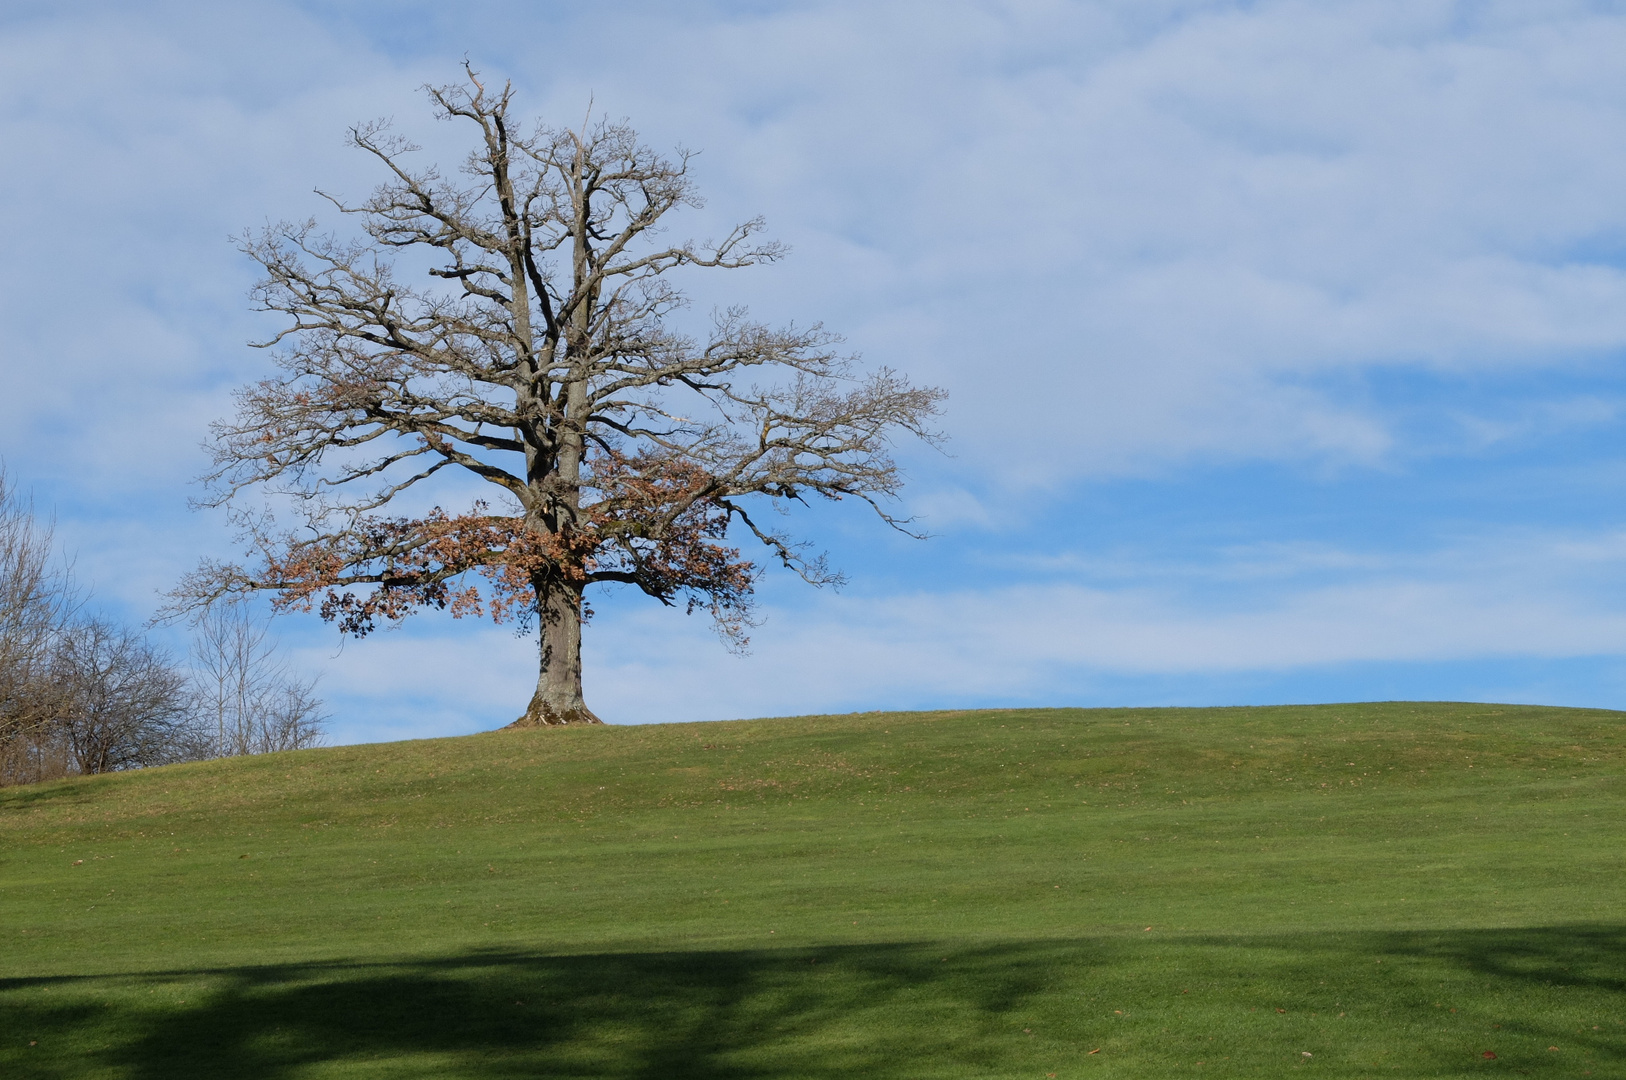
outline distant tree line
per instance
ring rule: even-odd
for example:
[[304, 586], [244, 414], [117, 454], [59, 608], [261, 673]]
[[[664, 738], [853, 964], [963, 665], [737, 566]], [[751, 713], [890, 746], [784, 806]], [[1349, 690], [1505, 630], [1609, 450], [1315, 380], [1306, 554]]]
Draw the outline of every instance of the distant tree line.
[[301, 748], [318, 743], [324, 718], [312, 682], [298, 679], [278, 662], [264, 625], [243, 604], [215, 606], [197, 621], [191, 657], [180, 661], [138, 630], [89, 613], [85, 597], [55, 558], [52, 533], [0, 470], [0, 786], [207, 758]]

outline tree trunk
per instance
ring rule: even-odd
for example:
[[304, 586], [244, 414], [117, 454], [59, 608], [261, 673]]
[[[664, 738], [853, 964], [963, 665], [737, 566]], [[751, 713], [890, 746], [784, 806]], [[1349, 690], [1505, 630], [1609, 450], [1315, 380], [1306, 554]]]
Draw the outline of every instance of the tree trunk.
[[536, 690], [524, 714], [507, 727], [521, 728], [603, 722], [585, 706], [582, 692], [581, 661], [582, 598], [579, 591], [553, 583], [549, 585], [538, 583], [539, 607], [540, 670]]

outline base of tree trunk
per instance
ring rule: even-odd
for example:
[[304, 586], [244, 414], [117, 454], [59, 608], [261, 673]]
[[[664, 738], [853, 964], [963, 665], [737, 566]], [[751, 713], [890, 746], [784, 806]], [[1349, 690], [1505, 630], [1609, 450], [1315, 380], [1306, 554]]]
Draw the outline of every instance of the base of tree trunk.
[[533, 701], [526, 713], [501, 730], [521, 729], [588, 724], [603, 724], [603, 721], [584, 705], [560, 710], [547, 703], [539, 703]]

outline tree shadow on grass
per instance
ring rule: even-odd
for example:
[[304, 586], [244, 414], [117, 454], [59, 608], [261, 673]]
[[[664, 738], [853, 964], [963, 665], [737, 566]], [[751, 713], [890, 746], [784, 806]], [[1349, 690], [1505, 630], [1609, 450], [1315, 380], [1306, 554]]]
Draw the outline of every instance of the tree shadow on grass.
[[[199, 999], [184, 1007], [122, 1009], [111, 1001], [102, 1020], [84, 998], [104, 996], [108, 978], [0, 980], [8, 1027], [59, 1031], [100, 1022], [96, 1067], [137, 1080], [230, 1076], [239, 1080], [291, 1080], [294, 1076], [670, 1078], [1040, 1075], [1115, 1062], [1173, 1076], [1190, 1058], [1178, 1041], [1230, 1030], [1236, 1075], [1274, 1075], [1299, 1064], [1298, 1043], [1322, 1035], [1357, 1041], [1356, 1028], [1277, 1027], [1307, 1021], [1333, 982], [1370, 1042], [1394, 1036], [1410, 1055], [1383, 1062], [1386, 1076], [1457, 1076], [1476, 1054], [1441, 1023], [1457, 1022], [1427, 1002], [1447, 986], [1485, 1010], [1508, 1010], [1506, 1036], [1542, 1053], [1502, 1046], [1503, 1063], [1529, 1075], [1574, 1075], [1575, 1057], [1544, 1056], [1549, 1038], [1587, 1055], [1598, 1076], [1626, 1073], [1626, 1040], [1620, 1028], [1577, 1034], [1571, 1000], [1619, 1016], [1626, 1001], [1626, 928], [1597, 926], [1401, 933], [1339, 933], [1162, 939], [1110, 937], [965, 946], [912, 943], [797, 949], [543, 955], [502, 950], [390, 963], [281, 965], [128, 977], [173, 980]], [[1333, 1076], [1368, 1074], [1325, 1052], [1315, 1064]], [[52, 1071], [37, 1059], [39, 1077], [79, 1075], [66, 1063]], [[1554, 987], [1582, 996], [1551, 1004]], [[1087, 1055], [1106, 1044], [1109, 1058]]]
[[1559, 927], [1500, 930], [1420, 932], [1386, 935], [1385, 951], [1396, 955], [1413, 957], [1419, 960], [1442, 959], [1486, 977], [1506, 981], [1519, 981], [1557, 987], [1590, 989], [1616, 995], [1626, 995], [1626, 926], [1568, 926]]
[[[367, 1062], [378, 1062], [383, 1076], [699, 1078], [874, 1075], [927, 1027], [958, 1025], [963, 1035], [934, 1039], [940, 1048], [957, 1041], [972, 1061], [978, 1057], [979, 1031], [964, 1029], [967, 1016], [997, 1017], [1031, 994], [1040, 971], [1020, 949], [1010, 955], [1002, 948], [948, 958], [939, 947], [910, 944], [822, 949], [542, 955], [497, 951], [400, 963], [287, 965], [199, 972], [169, 972], [153, 978], [207, 981], [212, 987], [203, 1003], [153, 1016], [109, 1051], [106, 1062], [141, 1080], [231, 1076], [240, 1080], [281, 1080], [323, 1062], [348, 1062], [356, 1075], [369, 1075]], [[89, 1019], [83, 1004], [34, 1020], [34, 1027], [57, 1028]], [[11, 990], [78, 980], [0, 980], [0, 996]]]

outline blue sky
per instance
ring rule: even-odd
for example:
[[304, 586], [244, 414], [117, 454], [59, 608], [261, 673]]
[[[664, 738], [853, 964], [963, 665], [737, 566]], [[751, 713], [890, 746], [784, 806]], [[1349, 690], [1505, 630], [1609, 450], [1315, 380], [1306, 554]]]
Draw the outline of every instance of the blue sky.
[[[770, 573], [751, 656], [724, 651], [705, 623], [627, 596], [605, 596], [586, 640], [588, 703], [616, 723], [958, 705], [1228, 704], [1408, 697], [1620, 706], [1626, 698], [1626, 65], [1626, 4], [1563, 2], [1135, 2], [469, 3], [13, 3], [0, 10], [0, 325], [0, 458], [45, 508], [102, 607], [137, 620], [197, 557], [232, 552], [224, 521], [186, 508], [206, 426], [269, 361], [244, 343], [269, 329], [245, 300], [254, 272], [229, 238], [264, 221], [323, 213], [312, 187], [359, 196], [379, 178], [341, 139], [348, 123], [388, 115], [444, 162], [462, 154], [456, 129], [431, 122], [416, 87], [455, 78], [461, 58], [515, 82], [524, 111], [569, 124], [588, 110], [629, 118], [652, 145], [693, 147], [707, 206], [676, 227], [699, 236], [760, 213], [795, 253], [780, 266], [690, 280], [696, 311], [741, 301], [769, 320], [825, 321], [869, 360], [949, 388], [947, 453], [902, 447], [912, 480], [904, 504], [935, 536], [915, 543], [844, 505], [793, 519], [851, 578], [834, 595]], [[494, 727], [516, 716], [535, 677], [531, 643], [493, 626], [429, 618], [347, 645], [315, 618], [287, 617], [278, 629], [299, 666], [323, 678], [335, 742], [450, 734]]]

